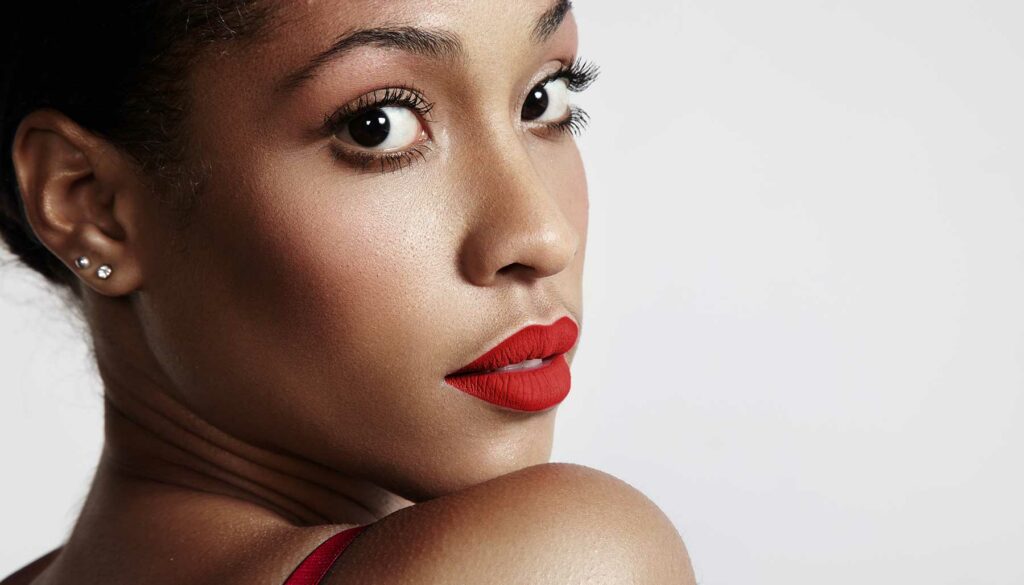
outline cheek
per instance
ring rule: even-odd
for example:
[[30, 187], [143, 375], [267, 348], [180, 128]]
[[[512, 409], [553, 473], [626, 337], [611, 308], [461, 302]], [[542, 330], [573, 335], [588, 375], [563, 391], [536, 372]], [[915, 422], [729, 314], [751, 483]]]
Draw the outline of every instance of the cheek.
[[[189, 234], [187, 279], [169, 273], [154, 281], [150, 297], [156, 300], [147, 318], [177, 387], [202, 418], [253, 444], [288, 450], [321, 462], [361, 470], [370, 476], [420, 478], [424, 485], [453, 487], [455, 483], [472, 483], [547, 458], [555, 414], [520, 419], [482, 407], [477, 400], [445, 385], [442, 376], [456, 366], [474, 340], [507, 306], [494, 291], [468, 285], [459, 273], [458, 255], [469, 210], [458, 207], [460, 186], [448, 175], [427, 179], [415, 172], [365, 176], [350, 175], [321, 161], [272, 159], [248, 161], [222, 156]], [[588, 204], [585, 178], [577, 149], [563, 146], [536, 161], [563, 212], [585, 243]], [[580, 248], [572, 266], [552, 278], [557, 300], [579, 308], [583, 253]]]
[[[273, 436], [276, 444], [322, 461], [378, 461], [402, 468], [395, 454], [419, 447], [408, 463], [444, 471], [454, 481], [460, 474], [431, 459], [432, 454], [461, 450], [468, 461], [488, 462], [509, 449], [478, 440], [471, 449], [457, 442], [460, 435], [482, 435], [495, 424], [473, 399], [445, 386], [443, 376], [466, 346], [465, 325], [490, 309], [460, 288], [455, 255], [461, 233], [459, 212], [437, 195], [450, 186], [416, 184], [413, 173], [359, 179], [336, 172], [320, 177], [297, 171], [314, 165], [274, 163], [266, 168], [291, 169], [276, 175], [249, 179], [246, 184], [219, 186], [232, 195], [220, 198], [213, 194], [197, 230], [207, 245], [199, 252], [204, 293], [188, 313], [205, 316], [186, 326], [218, 349], [195, 354], [188, 360], [197, 364], [203, 375], [191, 385], [198, 409], [232, 432], [261, 444]], [[539, 417], [532, 428], [535, 437], [544, 438]], [[245, 405], [245, 416], [237, 415], [239, 402]]]
[[[355, 181], [348, 187], [336, 177], [319, 185], [305, 176], [290, 182], [285, 174], [263, 184], [258, 194], [262, 203], [242, 210], [237, 216], [243, 223], [220, 249], [227, 253], [220, 259], [230, 267], [227, 288], [243, 301], [240, 315], [259, 336], [272, 341], [273, 347], [266, 347], [269, 374], [281, 372], [302, 378], [306, 396], [321, 413], [349, 406], [345, 402], [368, 398], [359, 408], [371, 410], [416, 402], [417, 394], [411, 391], [396, 397], [380, 396], [390, 388], [420, 385], [431, 376], [440, 376], [438, 356], [430, 352], [439, 336], [439, 317], [455, 309], [446, 307], [444, 291], [449, 244], [438, 237], [449, 232], [430, 207], [420, 205], [414, 186], [397, 187], [393, 181]], [[378, 393], [369, 397], [359, 388], [343, 389], [339, 386], [356, 380]]]

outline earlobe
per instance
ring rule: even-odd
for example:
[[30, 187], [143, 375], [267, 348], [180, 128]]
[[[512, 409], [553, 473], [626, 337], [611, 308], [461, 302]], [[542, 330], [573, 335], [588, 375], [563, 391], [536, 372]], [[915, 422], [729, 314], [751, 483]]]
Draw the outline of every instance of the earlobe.
[[71, 243], [61, 249], [64, 250], [60, 257], [70, 266], [88, 286], [98, 293], [107, 296], [122, 296], [141, 288], [141, 274], [132, 246], [133, 242], [114, 239], [95, 224], [84, 223], [76, 227], [76, 232], [65, 240]]
[[12, 160], [27, 219], [33, 232], [43, 245], [59, 258], [93, 290], [104, 296], [122, 296], [141, 287], [141, 271], [137, 263], [136, 242], [128, 236], [138, 231], [124, 223], [125, 208], [130, 209], [135, 202], [118, 201], [129, 197], [130, 190], [142, 188], [136, 179], [136, 164], [107, 141], [89, 132], [60, 112], [52, 109], [40, 109], [30, 113], [20, 123], [12, 143]]

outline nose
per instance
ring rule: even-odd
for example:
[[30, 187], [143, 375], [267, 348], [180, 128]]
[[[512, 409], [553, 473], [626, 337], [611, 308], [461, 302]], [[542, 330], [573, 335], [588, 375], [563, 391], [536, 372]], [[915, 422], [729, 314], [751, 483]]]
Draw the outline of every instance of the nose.
[[478, 286], [491, 286], [503, 278], [539, 279], [559, 273], [569, 266], [578, 251], [580, 236], [563, 210], [562, 204], [570, 195], [552, 192], [545, 183], [529, 154], [521, 145], [513, 141], [515, 148], [493, 148], [493, 155], [477, 151], [468, 174], [472, 179], [468, 184], [470, 199], [477, 202], [460, 253], [461, 267], [467, 279]]

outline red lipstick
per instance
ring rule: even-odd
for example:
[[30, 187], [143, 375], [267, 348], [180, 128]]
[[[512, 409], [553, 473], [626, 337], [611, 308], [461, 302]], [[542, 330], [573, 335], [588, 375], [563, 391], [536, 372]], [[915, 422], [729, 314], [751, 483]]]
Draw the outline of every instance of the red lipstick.
[[[560, 403], [568, 394], [571, 384], [570, 368], [564, 355], [576, 344], [579, 326], [567, 315], [549, 325], [530, 325], [518, 331], [464, 367], [445, 376], [445, 381], [450, 385], [473, 396], [503, 407], [526, 411], [542, 410]], [[544, 360], [526, 364], [520, 369], [498, 370], [528, 360]]]

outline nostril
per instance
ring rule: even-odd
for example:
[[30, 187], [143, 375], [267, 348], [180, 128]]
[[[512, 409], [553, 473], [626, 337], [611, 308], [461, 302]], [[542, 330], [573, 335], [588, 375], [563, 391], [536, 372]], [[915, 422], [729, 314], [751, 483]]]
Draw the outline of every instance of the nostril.
[[498, 273], [501, 274], [512, 272], [518, 269], [530, 269], [530, 267], [526, 265], [521, 263], [516, 262], [505, 266], [498, 270]]

